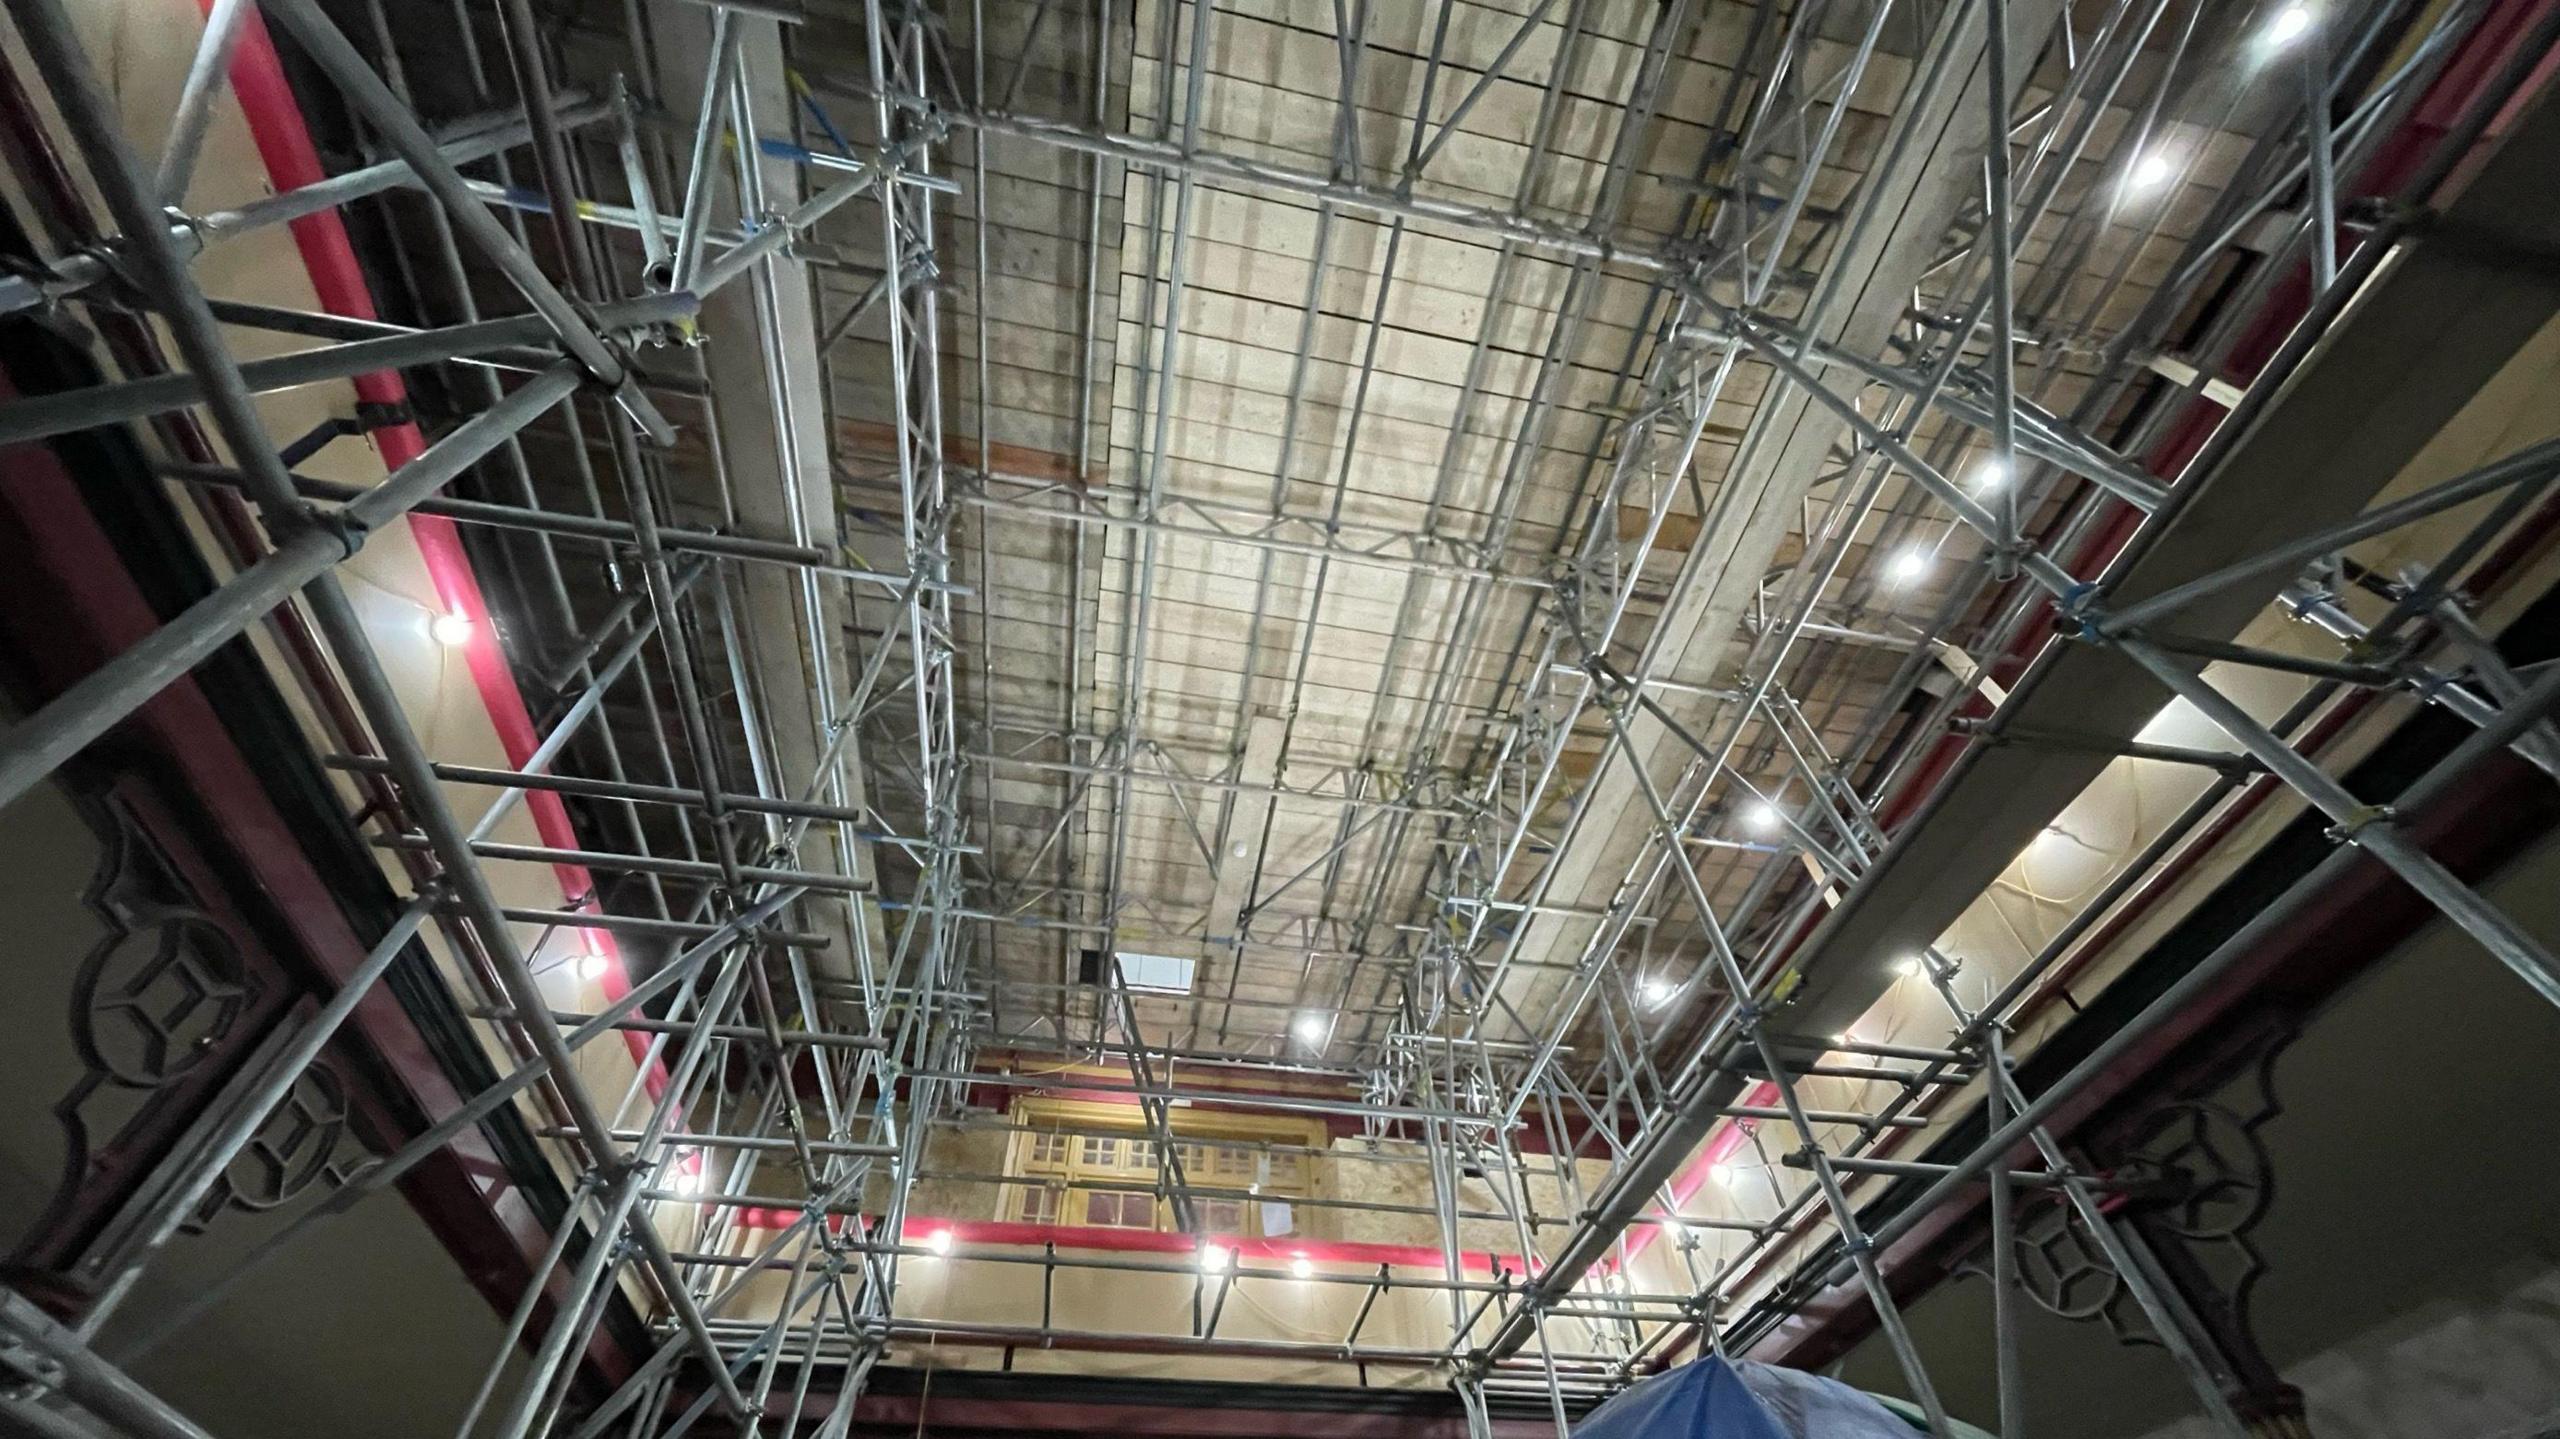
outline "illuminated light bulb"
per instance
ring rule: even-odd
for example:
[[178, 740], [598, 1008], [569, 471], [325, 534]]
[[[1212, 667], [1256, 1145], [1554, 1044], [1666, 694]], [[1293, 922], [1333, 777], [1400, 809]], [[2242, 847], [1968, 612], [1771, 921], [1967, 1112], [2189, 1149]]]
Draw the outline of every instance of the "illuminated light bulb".
[[1669, 980], [1658, 976], [1643, 980], [1638, 989], [1639, 997], [1647, 1007], [1658, 1007], [1670, 1000], [1676, 992], [1677, 986]]
[[2127, 181], [2128, 188], [2135, 191], [2145, 191], [2157, 188], [2170, 180], [2175, 172], [2175, 166], [2166, 154], [2156, 150], [2141, 156], [2134, 165]]
[[671, 1188], [682, 1195], [698, 1195], [704, 1192], [706, 1182], [705, 1165], [700, 1151], [687, 1151], [677, 1156]]
[[608, 959], [600, 953], [589, 952], [579, 956], [576, 962], [576, 974], [583, 980], [592, 981], [602, 978], [607, 971]]
[[1204, 1247], [1201, 1252], [1200, 1261], [1202, 1271], [1214, 1274], [1226, 1272], [1232, 1261], [1232, 1253], [1222, 1246], [1212, 1244]]
[[1894, 972], [1904, 977], [1916, 976], [1922, 972], [1922, 965], [1918, 956], [1907, 956], [1895, 962]]
[[1844, 1048], [1852, 1047], [1857, 1043], [1855, 1035], [1848, 1031], [1842, 1031], [1833, 1038], [1836, 1046]]
[[1886, 571], [1886, 578], [1890, 583], [1898, 585], [1908, 584], [1921, 578], [1928, 572], [1929, 558], [1925, 552], [1916, 548], [1906, 550], [1896, 555], [1890, 562]]
[[1776, 806], [1766, 801], [1755, 802], [1745, 813], [1744, 823], [1751, 832], [1764, 835], [1772, 833], [1782, 825], [1783, 817]]
[[2010, 473], [2008, 465], [1996, 458], [1986, 460], [1977, 467], [1973, 474], [1973, 483], [1976, 490], [1982, 493], [1996, 493], [2008, 483]]
[[2284, 47], [2305, 34], [2313, 25], [2314, 17], [2308, 5], [2288, 4], [2271, 19], [2264, 34], [2265, 41], [2271, 47]]
[[1736, 1171], [1730, 1163], [1717, 1162], [1710, 1165], [1709, 1177], [1719, 1184], [1730, 1184], [1734, 1178]]
[[459, 647], [469, 642], [475, 631], [475, 624], [469, 617], [454, 613], [442, 613], [434, 616], [429, 625], [431, 635], [438, 643], [450, 647]]
[[1321, 1015], [1303, 1014], [1294, 1022], [1293, 1031], [1302, 1042], [1312, 1045], [1320, 1044], [1325, 1037], [1327, 1027]]
[[1313, 1263], [1307, 1256], [1301, 1255], [1293, 1258], [1289, 1266], [1289, 1271], [1293, 1278], [1303, 1280], [1311, 1278], [1315, 1272]]
[[951, 1253], [954, 1241], [952, 1232], [946, 1228], [929, 1232], [924, 1241], [925, 1247], [936, 1256], [947, 1256]]

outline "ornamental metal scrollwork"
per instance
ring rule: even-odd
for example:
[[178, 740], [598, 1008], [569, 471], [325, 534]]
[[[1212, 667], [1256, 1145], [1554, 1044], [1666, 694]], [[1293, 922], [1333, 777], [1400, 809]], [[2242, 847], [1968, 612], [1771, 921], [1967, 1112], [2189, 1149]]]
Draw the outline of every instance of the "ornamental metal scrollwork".
[[2251, 1302], [2269, 1266], [2252, 1235], [2275, 1200], [2275, 1170], [2262, 1136], [2266, 1126], [2285, 1111], [2274, 1080], [2274, 1067], [2297, 1032], [2286, 1029], [2263, 1038], [2242, 1084], [2215, 1100], [2195, 1099], [2162, 1105], [2133, 1127], [2123, 1146], [2127, 1161], [2156, 1168], [2172, 1181], [2168, 1197], [2141, 1208], [2135, 1222], [2161, 1255], [2171, 1278], [2201, 1315], [2236, 1370], [2271, 1374], [2256, 1338]]
[[100, 843], [99, 856], [80, 900], [103, 932], [74, 971], [66, 1028], [82, 1071], [50, 1107], [65, 1140], [61, 1171], [45, 1213], [25, 1232], [17, 1262], [58, 1242], [119, 1145], [163, 1118], [176, 1090], [193, 1081], [207, 1057], [226, 1048], [263, 991], [232, 934], [207, 912], [190, 904], [186, 886], [119, 795], [75, 800]]
[[74, 992], [72, 1031], [84, 1063], [99, 1078], [128, 1089], [157, 1089], [188, 1073], [230, 1030], [249, 1000], [240, 958], [228, 934], [208, 916], [190, 908], [140, 904], [129, 909], [99, 908], [112, 929], [81, 962]]
[[2274, 1199], [2273, 1166], [2258, 1130], [2275, 1111], [2271, 1108], [2253, 1119], [2212, 1101], [2196, 1100], [2165, 1106], [2147, 1120], [2134, 1146], [2143, 1161], [2181, 1179], [2174, 1197], [2150, 1207], [2154, 1221], [2184, 1238], [2202, 1240], [2237, 1238], [2256, 1226]]
[[2124, 1283], [2078, 1211], [2058, 1192], [2048, 1190], [2022, 1195], [2013, 1236], [2020, 1289], [2040, 1306], [2061, 1318], [2076, 1321], [2094, 1320], [2109, 1313], [2124, 1294]]
[[64, 1037], [77, 1068], [49, 1107], [64, 1141], [60, 1169], [44, 1212], [22, 1232], [10, 1261], [35, 1272], [70, 1265], [81, 1256], [102, 1219], [125, 1201], [140, 1157], [172, 1138], [210, 1094], [215, 1069], [228, 1067], [258, 1015], [273, 1010], [278, 977], [256, 961], [227, 922], [199, 903], [183, 857], [165, 850], [149, 817], [155, 806], [147, 787], [136, 783], [70, 795], [100, 848], [79, 902], [94, 919], [96, 937], [69, 978]]
[[321, 1184], [336, 1189], [372, 1159], [359, 1140], [351, 1156], [340, 1158], [348, 1137], [351, 1108], [345, 1080], [325, 1058], [307, 1066], [217, 1181], [189, 1222], [189, 1230], [199, 1232], [225, 1208], [257, 1213], [284, 1207]]
[[[2274, 1067], [2293, 1035], [2289, 1030], [2262, 1039], [2240, 1083], [2221, 1097], [2180, 1099], [2157, 1106], [2120, 1131], [2121, 1138], [2106, 1147], [2104, 1178], [2129, 1200], [2121, 1214], [2127, 1241], [2147, 1248], [2228, 1353], [2255, 1354], [2249, 1300], [2268, 1266], [2250, 1236], [2275, 1199], [2274, 1167], [2263, 1138], [2264, 1127], [2284, 1111], [2274, 1085]], [[2160, 1341], [2079, 1213], [2056, 1191], [2022, 1196], [2014, 1240], [2022, 1289], [2040, 1306], [2065, 1319], [2104, 1322], [2124, 1344], [2155, 1344]]]

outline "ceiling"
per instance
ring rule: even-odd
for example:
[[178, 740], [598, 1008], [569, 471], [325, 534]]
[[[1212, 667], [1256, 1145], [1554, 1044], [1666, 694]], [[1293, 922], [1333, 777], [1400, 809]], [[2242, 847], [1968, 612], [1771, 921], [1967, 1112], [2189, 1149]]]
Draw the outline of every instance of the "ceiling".
[[[993, 1107], [990, 1087], [1126, 1060], [1151, 1123], [1173, 1102], [1219, 1104], [1248, 1082], [1333, 1120], [1336, 1142], [1414, 1145], [1454, 1195], [1513, 1182], [1525, 1208], [1528, 1134], [1552, 1165], [1530, 1293], [1551, 1308], [1635, 1276], [1726, 1300], [1764, 1296], [1828, 1236], [1703, 1186], [1754, 1078], [1731, 1052], [1764, 1001], [1817, 1048], [1952, 1042], [1961, 1008], [1917, 982], [1941, 945], [1971, 1003], [2035, 959], [2080, 907], [2028, 883], [2039, 837], [2116, 826], [2078, 895], [2098, 894], [2209, 783], [2120, 753], [2135, 737], [2221, 744], [2109, 647], [2071, 643], [1980, 529], [2066, 561], [2068, 604], [2138, 595], [2547, 437], [2516, 356], [2542, 356], [2555, 297], [2479, 237], [2538, 254], [2551, 226], [2533, 167], [2560, 143], [2549, 109], [2510, 112], [2436, 225], [2357, 252], [2349, 283], [2317, 296], [2301, 280], [2322, 189], [2305, 176], [2302, 98], [2265, 38], [2284, 6], [2010, 0], [2005, 74], [1982, 10], [1881, 0], [975, 0], [929, 7], [561, 2], [532, 43], [570, 98], [629, 95], [628, 124], [579, 131], [556, 229], [516, 158], [473, 170], [491, 212], [597, 307], [656, 287], [658, 211], [674, 212], [712, 57], [736, 43], [738, 146], [705, 183], [714, 252], [734, 252], [809, 194], [851, 195], [749, 281], [633, 341], [644, 391], [675, 423], [664, 450], [608, 442], [619, 422], [601, 398], [547, 421], [455, 490], [640, 536], [560, 564], [561, 548], [511, 530], [454, 542], [486, 613], [475, 665], [414, 644], [397, 684], [436, 761], [536, 768], [490, 695], [532, 736], [620, 649], [633, 678], [597, 680], [595, 721], [559, 762], [596, 787], [484, 816], [484, 858], [538, 961], [560, 915], [590, 906], [648, 932], [590, 971], [555, 949], [536, 996], [562, 1016], [520, 1029], [463, 924], [434, 930], [473, 1059], [511, 1062], [784, 884], [794, 933], [723, 972], [715, 1045], [601, 1046], [524, 1118], [548, 1142], [590, 1087], [629, 1108], [674, 1066], [741, 1161], [730, 1207], [784, 1214], [827, 1184], [894, 1250], [925, 1139]], [[2531, 1133], [2513, 1061], [2554, 1038], [2466, 943], [2431, 931], [2329, 1008], [2288, 1060], [2278, 1166], [2358, 1203], [2279, 1202], [2266, 1241], [2269, 1340], [2281, 1364], [2358, 1342], [2372, 1316], [2490, 1291], [2557, 1240], [2522, 1146], [2499, 1146], [2446, 1096], [2492, 1096], [2498, 1134]], [[398, 1318], [437, 1329], [405, 1359], [447, 1377], [486, 1358], [495, 1269], [437, 1266], [428, 1228], [384, 1211], [303, 1252], [277, 1284], [333, 1274], [350, 1293], [289, 1330], [238, 1325], [137, 1368], [245, 1433], [309, 1327], [357, 1333], [404, 1275], [438, 1268]], [[2394, 196], [2454, 67], [2452, 39], [2525, 1], [2341, 4], [2322, 13], [2351, 195]], [[515, 106], [500, 27], [461, 5], [329, 5], [433, 124]], [[349, 210], [350, 239], [385, 314], [421, 327], [516, 308], [416, 193]], [[2041, 1322], [2028, 1336], [2038, 1404], [2103, 1403], [2094, 1433], [2145, 1434], [2179, 1411], [2176, 1376]], [[1945, 1136], [1971, 1114], [1969, 1049], [1929, 1103], [1926, 1084], [1840, 1082], [1819, 1137]], [[1978, 1285], [1943, 1285], [1913, 1311], [1959, 1411], [1986, 1408]], [[380, 877], [423, 885], [450, 848], [333, 763]], [[2339, 645], [2269, 608], [2280, 574], [2183, 620], [2335, 671]], [[327, 662], [261, 632], [315, 751], [363, 750]], [[1445, 1361], [1521, 1383], [1546, 1321], [1506, 1286]], [[443, 614], [432, 565], [403, 539], [360, 565], [368, 624]], [[316, 308], [275, 231], [206, 265], [209, 282]], [[373, 153], [374, 129], [295, 58], [294, 91], [332, 165]], [[574, 1193], [579, 1153], [565, 1143], [467, 1178], [521, 1229], [536, 1172]], [[451, 1385], [328, 1387], [338, 1421], [404, 1433]], [[147, 114], [188, 48], [89, 16]], [[2289, 798], [2206, 845], [2170, 910], [2196, 903], [2295, 813]], [[800, 559], [703, 567], [650, 554], [646, 505], [680, 532], [791, 549]], [[487, 371], [422, 365], [410, 396], [431, 431], [486, 404]], [[1687, 1319], [1658, 1319], [1576, 1377], [1578, 1399], [1653, 1361]], [[1721, 1230], [1639, 1270], [1628, 1228], [1668, 1212]], [[2549, 934], [2549, 852], [2500, 882], [2523, 924]], [[255, 196], [269, 180], [243, 123], [204, 184]], [[648, 1200], [703, 1246], [739, 1240], [679, 1183]], [[2139, 962], [2152, 931], [2093, 942], [2066, 970], [2103, 983]], [[2395, 1223], [2477, 1188], [2478, 1223], [2398, 1242]], [[2336, 703], [2336, 762], [2406, 713]], [[2012, 371], [2026, 438], [2003, 470], [1987, 418]], [[1752, 1167], [1773, 1209], [1810, 1210], [1817, 1192], [1774, 1158]], [[2271, 717], [2310, 679], [2221, 679], [2252, 714]], [[373, 438], [302, 458], [335, 476], [381, 469]], [[17, 1189], [44, 1169], [43, 1124], [9, 1131]], [[2549, 576], [2521, 568], [2481, 623], [2502, 624]], [[299, 423], [334, 414], [335, 387], [267, 402]], [[865, 1310], [884, 1347], [946, 1321]], [[186, 533], [212, 548], [220, 507], [195, 495]], [[2085, 741], [1969, 744], [1985, 725]], [[2018, 1016], [2031, 1049], [2069, 1019]], [[1849, 1373], [1891, 1388], [1871, 1343]], [[1984, 153], [2016, 167], [2005, 208]]]

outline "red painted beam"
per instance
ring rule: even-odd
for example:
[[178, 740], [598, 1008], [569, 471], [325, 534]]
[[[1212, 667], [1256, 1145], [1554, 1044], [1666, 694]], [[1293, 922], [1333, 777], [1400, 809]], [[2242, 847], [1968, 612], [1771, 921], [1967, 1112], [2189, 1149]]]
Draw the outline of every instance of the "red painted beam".
[[[300, 835], [272, 801], [256, 764], [234, 744], [212, 700], [192, 675], [169, 686], [101, 741], [101, 749], [192, 799], [212, 832], [189, 837], [218, 847], [231, 866], [253, 878], [253, 901], [281, 922], [287, 966], [313, 977], [322, 994], [354, 970], [372, 943], [352, 929], [332, 888], [306, 857]], [[21, 444], [0, 451], [0, 553], [0, 643], [9, 647], [32, 702], [61, 691], [158, 628], [160, 620], [52, 449]], [[486, 1181], [504, 1168], [476, 1129], [404, 1177], [399, 1186], [438, 1238], [466, 1261], [465, 1273], [496, 1305], [512, 1304], [547, 1233], [513, 1188]], [[379, 987], [357, 1006], [345, 1038], [363, 1043], [402, 1084], [401, 1106], [432, 1119], [463, 1104], [433, 1051], [392, 993]], [[0, 398], [16, 391], [0, 377]]]

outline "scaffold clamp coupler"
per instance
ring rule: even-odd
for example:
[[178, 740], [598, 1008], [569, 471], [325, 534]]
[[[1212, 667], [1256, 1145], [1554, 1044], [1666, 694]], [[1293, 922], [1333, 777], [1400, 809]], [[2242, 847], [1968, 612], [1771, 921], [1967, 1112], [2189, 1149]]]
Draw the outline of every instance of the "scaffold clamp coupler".
[[2095, 582], [2084, 580], [2073, 584], [2056, 595], [2054, 602], [2058, 628], [2063, 633], [2085, 639], [2098, 637], [2105, 614], [2090, 602], [2098, 590]]
[[341, 559], [351, 559], [362, 549], [372, 528], [364, 519], [347, 508], [327, 510], [306, 506], [304, 512], [305, 520], [315, 528], [334, 537], [342, 550]]
[[2390, 805], [2363, 805], [2325, 831], [2332, 842], [2356, 843], [2365, 829], [2377, 824], [2387, 824], [2396, 820], [2396, 813]]

